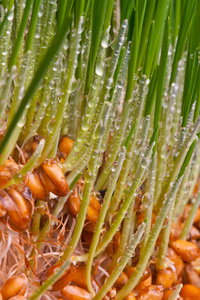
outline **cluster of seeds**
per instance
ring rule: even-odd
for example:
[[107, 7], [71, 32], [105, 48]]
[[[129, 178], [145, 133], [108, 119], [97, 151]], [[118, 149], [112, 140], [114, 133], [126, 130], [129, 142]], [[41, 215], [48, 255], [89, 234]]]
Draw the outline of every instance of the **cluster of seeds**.
[[[79, 212], [85, 183], [83, 178], [79, 178], [71, 191], [67, 183], [62, 168], [62, 164], [68, 156], [73, 145], [73, 141], [67, 137], [61, 137], [56, 158], [47, 160], [40, 166], [25, 176], [22, 182], [3, 188], [30, 158], [36, 149], [42, 137], [35, 135], [20, 151], [16, 149], [13, 155], [0, 167], [0, 218], [5, 230], [19, 232], [27, 241], [30, 235], [32, 242], [36, 241], [47, 218], [52, 218], [51, 214], [60, 196], [66, 199], [62, 212], [58, 217], [57, 221], [63, 225], [62, 230], [54, 224], [50, 229], [52, 237], [59, 236], [58, 251], [63, 250], [62, 242], [68, 234], [69, 229]], [[200, 208], [197, 210], [190, 233], [185, 240], [180, 239], [182, 229], [190, 211], [192, 205], [188, 203], [183, 215], [177, 224], [172, 223], [169, 244], [165, 261], [165, 268], [161, 270], [156, 266], [157, 248], [162, 240], [158, 237], [155, 250], [142, 277], [134, 289], [124, 300], [146, 300], [150, 299], [161, 300], [170, 299], [179, 284], [184, 284], [179, 297], [186, 300], [195, 298], [199, 300], [200, 290], [200, 252], [199, 248], [200, 230]], [[77, 254], [86, 254], [90, 248], [105, 191], [100, 191], [96, 193], [91, 193], [84, 227], [79, 245], [74, 251], [72, 262], [61, 277], [52, 286], [48, 292], [53, 299], [84, 300], [92, 299], [93, 295], [88, 290], [86, 279], [86, 265], [85, 260], [76, 261]], [[19, 270], [5, 281], [0, 291], [0, 297], [4, 300], [25, 300], [31, 290], [30, 286], [39, 286], [62, 266], [62, 262], [59, 262], [59, 258], [51, 260], [49, 265], [43, 263], [43, 270], [39, 264], [40, 273], [38, 271], [34, 255], [40, 250], [41, 246], [37, 242], [34, 250], [26, 260], [24, 271]], [[105, 250], [103, 256], [95, 260], [92, 270], [91, 279], [94, 291], [98, 292], [114, 269], [113, 260], [120, 246], [122, 230], [119, 228]], [[134, 272], [139, 259], [141, 245], [139, 243], [131, 260], [126, 266], [111, 288], [103, 298], [103, 300], [115, 299], [116, 293], [125, 286]], [[136, 198], [133, 210], [136, 216], [136, 230], [144, 220], [144, 214], [145, 208], [142, 202], [143, 194], [142, 186]], [[40, 214], [40, 225], [39, 232], [33, 232], [34, 225], [37, 221], [36, 214]], [[102, 238], [109, 227], [109, 222], [103, 225]], [[40, 201], [47, 206], [39, 209], [34, 201]], [[151, 227], [155, 222], [157, 214], [153, 214]], [[42, 240], [44, 244], [49, 241], [49, 236]], [[198, 183], [195, 188], [194, 193], [198, 191]], [[43, 251], [48, 251], [44, 246]], [[7, 254], [9, 257], [9, 248]]]

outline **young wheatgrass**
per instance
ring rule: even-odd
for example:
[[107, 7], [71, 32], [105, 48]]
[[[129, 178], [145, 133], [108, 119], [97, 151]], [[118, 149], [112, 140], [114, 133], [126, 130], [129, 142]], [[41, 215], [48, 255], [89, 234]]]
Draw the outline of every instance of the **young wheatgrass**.
[[[127, 20], [126, 20], [121, 24], [121, 29], [118, 36], [112, 58], [108, 68], [104, 83], [103, 84], [99, 97], [97, 104], [92, 120], [92, 128], [87, 136], [86, 141], [87, 141], [91, 139], [94, 134], [96, 126], [98, 126], [99, 121], [101, 118], [105, 109], [106, 103], [106, 101], [109, 101], [109, 92], [112, 86], [113, 82], [113, 78], [117, 63], [124, 40], [124, 37], [126, 33], [127, 25]], [[88, 148], [88, 146], [87, 142], [83, 142], [85, 143], [82, 146], [81, 150], [76, 156], [74, 161], [73, 162], [73, 167], [76, 167], [77, 164], [79, 164], [83, 156], [86, 152]], [[67, 170], [66, 167], [65, 170]]]
[[[117, 293], [116, 298], [117, 300], [121, 300], [125, 298], [124, 297], [128, 296], [130, 292], [131, 292], [138, 282], [146, 268], [147, 263], [152, 253], [157, 239], [164, 222], [166, 216], [172, 203], [179, 186], [182, 178], [178, 177], [173, 186], [159, 213], [157, 217], [145, 246], [143, 252], [143, 256], [140, 256], [139, 261], [134, 271], [127, 284]], [[181, 171], [179, 174], [182, 174], [182, 169]]]
[[[67, 31], [68, 26], [67, 28], [66, 24], [63, 24], [62, 28], [58, 31], [57, 32], [53, 38], [51, 43], [46, 52], [45, 55], [40, 63], [36, 72], [22, 100], [21, 101], [20, 105], [10, 125], [7, 130], [3, 140], [0, 145], [0, 151], [2, 152], [5, 148], [11, 138], [12, 133], [15, 127], [18, 123], [20, 119], [24, 117], [24, 112], [32, 97], [39, 86], [43, 77], [45, 76], [46, 72], [47, 72], [51, 62], [58, 51], [62, 44]], [[1, 163], [3, 163], [4, 162], [6, 158], [5, 153], [2, 157]], [[69, 12], [65, 13], [68, 14]]]
[[146, 225], [144, 235], [144, 237], [141, 243], [141, 250], [140, 248], [141, 255], [143, 255], [144, 249], [148, 239], [151, 228], [152, 215], [154, 200], [156, 179], [155, 174], [156, 176], [156, 168], [157, 156], [157, 152], [155, 151], [152, 156], [152, 160], [149, 169], [149, 173], [147, 177], [147, 192], [143, 197], [143, 204], [145, 207], [145, 212], [144, 217], [146, 221]]
[[4, 17], [3, 20], [0, 25], [0, 37], [3, 31], [5, 26], [6, 26], [7, 20], [11, 13], [11, 10], [7, 11], [7, 12]]
[[132, 231], [134, 232], [135, 222], [133, 208], [134, 210], [135, 199], [133, 199], [128, 208], [127, 211], [126, 217], [124, 218], [122, 228], [121, 230], [120, 243], [116, 252], [113, 256], [112, 259], [112, 261], [109, 267], [110, 270], [114, 269], [117, 264], [119, 260], [124, 254], [127, 243], [129, 243], [129, 239]]
[[116, 185], [117, 180], [122, 167], [126, 152], [126, 148], [122, 148], [119, 154], [118, 164], [110, 179], [110, 183], [108, 186], [104, 199], [102, 206], [96, 226], [96, 227], [92, 240], [87, 259], [86, 268], [86, 280], [89, 291], [94, 295], [95, 295], [92, 285], [90, 276], [91, 272], [92, 264], [95, 254], [99, 241], [99, 239], [103, 225], [105, 220], [106, 212], [107, 212], [111, 197]]
[[[164, 270], [165, 268], [165, 259], [166, 257], [169, 240], [170, 234], [171, 225], [173, 217], [175, 203], [175, 196], [171, 204], [171, 208], [168, 215], [168, 222], [165, 228], [162, 229], [161, 234], [161, 240], [158, 254], [157, 258], [156, 265], [157, 270]], [[196, 145], [196, 138], [191, 145], [187, 153], [186, 157], [184, 161], [183, 166], [184, 167], [185, 165], [188, 166], [191, 160], [194, 149]], [[184, 178], [183, 174], [178, 175], [181, 176], [183, 176], [182, 180]]]
[[[10, 1], [8, 10], [9, 12], [9, 19], [7, 16], [7, 19], [4, 25], [2, 26], [4, 27], [2, 30], [3, 33], [1, 39], [0, 49], [2, 56], [1, 54], [0, 61], [0, 71], [1, 77], [2, 77], [6, 70], [6, 67], [8, 63], [9, 50], [11, 37], [12, 22], [14, 13], [14, 9], [13, 4], [14, 4], [14, 0], [13, 0], [11, 1]], [[4, 103], [7, 104], [7, 99], [6, 100], [5, 98]], [[1, 119], [2, 121], [2, 118], [3, 114], [0, 114]], [[10, 73], [8, 76], [9, 77]], [[3, 16], [3, 13], [2, 14]]]
[[175, 205], [174, 209], [173, 220], [174, 221], [177, 223], [177, 221], [181, 211], [182, 211], [182, 207], [183, 205], [185, 209], [184, 201], [185, 199], [184, 193], [185, 195], [185, 190], [186, 186], [188, 183], [189, 176], [191, 171], [192, 171], [192, 165], [191, 167], [192, 161], [190, 161], [188, 165], [188, 167], [185, 173], [184, 174], [183, 179], [180, 186], [178, 191], [177, 193]]
[[110, 208], [107, 214], [109, 216], [106, 218], [109, 218], [114, 214], [118, 207], [121, 200], [122, 195], [128, 175], [132, 159], [133, 159], [134, 151], [139, 130], [139, 125], [141, 121], [144, 108], [145, 93], [146, 83], [146, 77], [144, 76], [141, 81], [140, 91], [140, 95], [138, 100], [139, 102], [137, 113], [137, 124], [135, 130], [134, 128], [134, 133], [133, 137], [128, 146], [126, 155], [127, 157], [123, 165], [122, 171], [119, 178], [116, 188], [115, 192], [111, 200], [111, 203]]
[[143, 233], [145, 228], [145, 223], [142, 223], [138, 228], [138, 229], [131, 239], [129, 244], [124, 254], [118, 263], [117, 267], [114, 270], [111, 274], [107, 279], [105, 284], [103, 286], [97, 293], [93, 298], [95, 300], [99, 300], [103, 298], [112, 286], [119, 276], [121, 272], [122, 272], [131, 256], [133, 253], [137, 245], [141, 239]]
[[83, 228], [86, 215], [88, 206], [89, 206], [89, 199], [92, 187], [94, 184], [96, 178], [99, 165], [99, 159], [100, 161], [102, 154], [100, 150], [99, 152], [99, 148], [101, 144], [102, 138], [104, 132], [104, 128], [101, 124], [100, 126], [97, 130], [96, 135], [96, 139], [94, 147], [89, 164], [88, 169], [84, 174], [85, 184], [82, 201], [81, 200], [81, 205], [76, 224], [71, 240], [59, 261], [60, 262], [62, 262], [70, 258], [74, 251], [77, 245], [80, 238], [81, 233], [81, 229]]
[[[100, 48], [99, 53], [97, 57], [97, 65], [101, 72], [95, 72], [91, 85], [90, 95], [88, 99], [87, 106], [85, 109], [85, 115], [83, 116], [83, 120], [80, 128], [75, 142], [67, 158], [63, 164], [63, 169], [66, 171], [72, 169], [72, 165], [74, 168], [75, 156], [76, 152], [80, 152], [82, 147], [83, 142], [87, 134], [87, 132], [90, 126], [94, 112], [95, 108], [95, 103], [96, 103], [99, 90], [101, 81], [102, 80], [105, 56], [105, 52], [106, 48], [102, 46], [103, 41]], [[108, 38], [108, 33], [107, 31], [105, 37], [104, 35], [104, 40], [105, 44], [107, 44]]]
[[161, 205], [164, 195], [168, 192], [170, 185], [171, 181], [172, 183], [176, 177], [181, 165], [183, 162], [185, 158], [186, 152], [187, 154], [188, 149], [193, 141], [195, 137], [197, 132], [200, 125], [200, 118], [195, 122], [193, 131], [189, 134], [182, 147], [179, 153], [175, 159], [173, 168], [172, 169], [167, 177], [168, 177], [165, 184], [164, 185], [162, 190], [157, 201], [156, 208], [158, 209], [163, 205]]
[[21, 22], [18, 33], [15, 43], [14, 47], [13, 48], [12, 53], [9, 60], [8, 67], [8, 71], [11, 71], [12, 67], [15, 65], [17, 58], [17, 54], [18, 56], [21, 51], [20, 47], [21, 47], [22, 42], [24, 34], [25, 28], [26, 28], [29, 15], [30, 11], [33, 1], [34, 0], [29, 0], [31, 1], [27, 1], [26, 4], [23, 14]]
[[55, 117], [55, 123], [52, 130], [47, 137], [45, 147], [41, 156], [37, 163], [38, 165], [42, 164], [40, 163], [45, 160], [48, 156], [52, 146], [52, 142], [57, 136], [61, 126], [64, 113], [64, 108], [67, 103], [72, 85], [75, 71], [77, 56], [77, 49], [79, 42], [81, 30], [82, 22], [82, 20], [80, 20], [79, 28], [75, 29], [72, 33], [72, 50], [70, 54], [68, 70], [68, 75], [64, 88], [64, 95], [61, 99], [58, 105]]
[[[96, 256], [100, 254], [106, 247], [116, 232], [123, 219], [130, 204], [130, 203], [134, 202], [136, 194], [135, 193], [137, 189], [140, 185], [141, 183], [141, 179], [145, 171], [145, 168], [147, 171], [148, 167], [149, 162], [150, 164], [150, 159], [152, 151], [154, 144], [154, 140], [157, 133], [156, 131], [153, 135], [148, 148], [147, 149], [141, 164], [138, 169], [134, 180], [131, 187], [130, 187], [124, 200], [116, 216], [115, 222], [111, 225], [110, 229], [106, 232], [96, 250], [95, 255]], [[78, 259], [78, 260], [83, 261], [87, 260], [88, 255], [84, 255], [83, 257]]]
[[[8, 1], [2, 0], [0, 6], [0, 35], [1, 39], [0, 74], [1, 78], [0, 93], [1, 99], [0, 130], [7, 126], [6, 132], [0, 142], [0, 164], [3, 164], [16, 147], [23, 147], [28, 140], [37, 133], [43, 137], [33, 156], [4, 187], [19, 183], [29, 171], [41, 165], [46, 158], [51, 158], [56, 156], [60, 135], [67, 135], [74, 140], [73, 148], [63, 165], [63, 170], [67, 173], [66, 178], [71, 190], [81, 176], [86, 180], [80, 209], [72, 237], [61, 258], [62, 265], [55, 274], [46, 281], [30, 299], [37, 299], [50, 287], [69, 266], [71, 262], [86, 261], [86, 275], [89, 291], [94, 295], [94, 299], [101, 299], [113, 285], [115, 281], [130, 259], [131, 253], [140, 241], [131, 239], [136, 227], [133, 210], [135, 198], [141, 185], [144, 190], [143, 200], [144, 216], [147, 220], [140, 252], [139, 262], [134, 273], [127, 284], [117, 294], [117, 300], [122, 299], [132, 291], [143, 273], [153, 252], [158, 235], [161, 234], [161, 244], [158, 251], [157, 268], [163, 269], [169, 237], [171, 221], [177, 221], [191, 197], [199, 172], [198, 164], [200, 157], [198, 147], [200, 96], [199, 80], [200, 76], [199, 55], [200, 38], [198, 32], [200, 25], [200, 0], [183, 1], [183, 8], [181, 1], [159, 0], [125, 1], [99, 0], [62, 0]], [[107, 189], [89, 252], [83, 255], [77, 256], [75, 251], [84, 226], [90, 195], [94, 190], [98, 192], [102, 189]], [[107, 246], [111, 241], [121, 225], [121, 243], [113, 258], [113, 264], [124, 254], [118, 265], [95, 296], [91, 280], [91, 274], [98, 255], [105, 255]], [[65, 197], [61, 197], [51, 213], [53, 218], [47, 221], [40, 232], [42, 216], [39, 209], [42, 204], [42, 200], [38, 199], [31, 229], [35, 235], [34, 242], [39, 250], [55, 223], [54, 218], [59, 218], [65, 204], [70, 194]], [[180, 238], [186, 239], [199, 205], [199, 193], [192, 201], [192, 207]], [[30, 266], [34, 265], [35, 250], [30, 249], [29, 254]], [[155, 224], [151, 230], [151, 220], [153, 211], [157, 213]], [[179, 284], [170, 299], [175, 299], [181, 288]], [[108, 156], [99, 173], [102, 158], [105, 151]], [[170, 221], [162, 230], [165, 218]], [[107, 229], [106, 233], [102, 232], [104, 221]], [[106, 143], [110, 133], [112, 138]], [[120, 103], [121, 111], [117, 111]]]
[[129, 206], [135, 198], [136, 194], [135, 194], [137, 190], [141, 184], [141, 180], [143, 176], [143, 175], [148, 168], [150, 163], [150, 159], [152, 151], [154, 144], [154, 140], [156, 133], [154, 133], [151, 140], [149, 145], [143, 158], [140, 166], [139, 166], [135, 176], [135, 178], [131, 186], [128, 190], [127, 194], [116, 216], [115, 222], [113, 223], [112, 224], [110, 228], [106, 233], [97, 249], [96, 255], [98, 255], [108, 244], [111, 239], [114, 235], [123, 219]]
[[[103, 189], [103, 186], [110, 172], [110, 167], [115, 160], [120, 147], [122, 142], [124, 138], [124, 134], [129, 120], [129, 117], [131, 105], [130, 101], [126, 101], [123, 105], [123, 114], [120, 118], [119, 122], [120, 124], [118, 130], [116, 128], [116, 134], [113, 134], [113, 135], [109, 144], [107, 148], [108, 157], [107, 158], [95, 185], [95, 190], [99, 190]], [[122, 91], [123, 86], [125, 82], [125, 78], [127, 70], [127, 67], [130, 53], [130, 49], [128, 46], [125, 56], [122, 67], [121, 73], [116, 84], [116, 88], [114, 89], [113, 94], [115, 106], [118, 104], [117, 101], [119, 98]], [[108, 121], [109, 125], [108, 126], [108, 132], [111, 127], [112, 123], [111, 117]], [[118, 122], [115, 127], [118, 126]], [[106, 143], [106, 140], [103, 142]]]
[[[26, 85], [26, 79], [29, 66], [30, 56], [30, 52], [24, 55], [23, 62], [20, 67], [20, 76], [15, 80], [17, 81], [13, 92], [12, 103], [11, 102], [10, 112], [8, 120], [8, 124], [10, 124], [12, 119], [13, 119], [15, 112], [19, 106], [20, 100], [22, 99], [24, 92], [24, 88]], [[8, 154], [9, 156], [9, 153]]]
[[[141, 162], [142, 158], [144, 154], [144, 151], [147, 140], [147, 135], [149, 130], [150, 122], [150, 115], [148, 115], [144, 117], [142, 121], [142, 129], [140, 133], [141, 137], [141, 142], [139, 138], [139, 145], [136, 145], [135, 150], [135, 154], [138, 156], [135, 158], [134, 165], [131, 170], [133, 174], [135, 174], [138, 167]], [[139, 155], [136, 154], [138, 153]]]
[[116, 159], [119, 148], [123, 139], [123, 135], [125, 132], [126, 127], [127, 125], [130, 107], [130, 102], [127, 101], [125, 104], [123, 116], [123, 118], [121, 121], [121, 125], [117, 133], [117, 135], [114, 142], [113, 138], [109, 144], [115, 146], [111, 148], [111, 146], [109, 147], [110, 149], [110, 153], [108, 153], [108, 157], [100, 174], [98, 177], [97, 182], [95, 185], [95, 190], [101, 190], [105, 181], [108, 177], [112, 163], [114, 163], [115, 159]]
[[163, 40], [161, 55], [160, 64], [158, 68], [158, 77], [159, 79], [157, 85], [157, 89], [155, 105], [154, 128], [158, 126], [160, 118], [162, 117], [163, 119], [162, 127], [160, 128], [159, 139], [157, 142], [158, 143], [157, 148], [157, 165], [156, 180], [157, 182], [155, 192], [155, 199], [157, 199], [160, 193], [161, 186], [162, 182], [162, 175], [160, 174], [164, 174], [166, 166], [165, 161], [163, 158], [166, 154], [162, 153], [167, 150], [166, 149], [165, 145], [166, 141], [166, 133], [167, 135], [166, 129], [168, 124], [167, 123], [168, 112], [170, 108], [170, 104], [166, 109], [164, 107], [162, 110], [162, 95], [163, 95], [166, 77], [167, 62], [168, 58], [168, 52], [170, 40], [169, 33], [169, 21], [168, 19], [165, 26], [165, 30]]

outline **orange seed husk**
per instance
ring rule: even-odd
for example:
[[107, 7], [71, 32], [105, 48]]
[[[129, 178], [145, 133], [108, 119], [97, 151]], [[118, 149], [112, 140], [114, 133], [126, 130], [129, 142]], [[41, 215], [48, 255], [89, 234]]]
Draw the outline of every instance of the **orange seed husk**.
[[36, 199], [42, 200], [46, 200], [48, 198], [49, 194], [47, 190], [42, 183], [40, 178], [37, 172], [35, 172], [35, 171], [31, 173], [26, 175], [24, 179], [24, 183], [29, 187], [33, 195]]
[[157, 285], [161, 285], [166, 289], [170, 288], [175, 281], [177, 276], [176, 275], [172, 269], [171, 268], [167, 268], [163, 270], [159, 270], [157, 273], [156, 278], [156, 283]]
[[61, 152], [63, 153], [64, 159], [66, 159], [66, 158], [69, 154], [71, 150], [73, 145], [73, 141], [69, 138], [67, 137], [63, 137], [58, 147]]
[[5, 224], [15, 231], [25, 231], [30, 225], [31, 221], [32, 213], [29, 208], [29, 207], [26, 202], [26, 201], [19, 192], [15, 189], [11, 187], [7, 191], [3, 190], [1, 191], [0, 196], [0, 200], [3, 204], [4, 208], [5, 208], [7, 213], [5, 216], [2, 220]]
[[169, 248], [167, 250], [167, 255], [168, 259], [169, 259], [173, 262], [176, 269], [176, 274], [178, 278], [181, 274], [183, 270], [184, 266], [183, 262], [181, 258], [173, 249]]
[[87, 220], [94, 222], [97, 222], [99, 216], [99, 212], [95, 210], [95, 209], [90, 206], [89, 206], [87, 210], [87, 214], [86, 219]]
[[163, 290], [164, 290], [162, 286], [158, 285], [151, 285], [147, 287], [140, 292], [136, 297], [137, 300], [161, 300], [163, 296]]
[[191, 284], [187, 284], [183, 285], [183, 286], [181, 290], [180, 295], [183, 299], [184, 300], [200, 300], [200, 289], [197, 287]]
[[26, 292], [28, 284], [28, 279], [24, 276], [14, 276], [10, 278], [4, 283], [4, 284], [0, 292], [4, 300], [10, 299], [10, 298], [18, 295], [22, 295], [23, 296]]
[[55, 185], [63, 195], [66, 195], [69, 191], [69, 187], [65, 179], [64, 173], [63, 172], [61, 168], [55, 161], [51, 160], [48, 160], [42, 164], [42, 167], [45, 172], [51, 179]]
[[[84, 263], [80, 263], [75, 266], [73, 266], [74, 270], [75, 270], [73, 280], [72, 279], [73, 283], [74, 283], [81, 288], [85, 289], [86, 290], [87, 290], [86, 275], [86, 267]], [[92, 280], [93, 282], [93, 278], [91, 278]]]
[[52, 181], [44, 171], [45, 170], [41, 169], [39, 171], [39, 175], [42, 183], [47, 190], [55, 195], [60, 196], [62, 196], [57, 188]]
[[81, 201], [80, 196], [79, 198], [78, 189], [76, 185], [73, 190], [72, 195], [71, 193], [68, 199], [67, 204], [68, 211], [71, 216], [76, 217], [80, 209]]
[[90, 204], [89, 204], [91, 207], [97, 211], [100, 211], [101, 207], [101, 205], [97, 199], [97, 198], [93, 193], [90, 197]]
[[68, 299], [73, 300], [90, 300], [92, 299], [92, 295], [90, 293], [83, 289], [79, 287], [75, 286], [68, 285], [61, 291], [62, 295]]
[[197, 245], [193, 243], [188, 241], [178, 240], [170, 244], [171, 246], [177, 254], [179, 254], [184, 261], [189, 262], [196, 260], [199, 256], [200, 258], [200, 251]]

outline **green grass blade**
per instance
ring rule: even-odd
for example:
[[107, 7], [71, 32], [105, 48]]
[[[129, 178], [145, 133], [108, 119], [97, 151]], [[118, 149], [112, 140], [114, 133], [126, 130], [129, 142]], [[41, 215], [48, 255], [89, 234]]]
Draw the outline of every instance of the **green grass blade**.
[[101, 300], [105, 296], [108, 291], [108, 290], [112, 288], [112, 286], [120, 275], [126, 265], [137, 245], [141, 239], [142, 235], [144, 232], [145, 226], [146, 226], [144, 222], [138, 227], [138, 229], [134, 235], [133, 236], [124, 254], [120, 260], [118, 261], [117, 266], [111, 274], [107, 279], [105, 283], [94, 297], [93, 299], [96, 300]]
[[[155, 26], [155, 21], [152, 21], [150, 31], [148, 42], [146, 53], [146, 56], [144, 62], [144, 74], [148, 76], [146, 77], [149, 77], [151, 69], [151, 63], [150, 65], [152, 53], [152, 47], [154, 42]], [[139, 55], [141, 55], [141, 53], [139, 50]]]
[[3, 20], [0, 25], [0, 37], [6, 24], [8, 18], [11, 12], [9, 10], [5, 15]]
[[142, 58], [143, 60], [145, 50], [148, 42], [148, 38], [151, 26], [152, 26], [151, 24], [154, 11], [156, 2], [156, 0], [150, 0], [152, 1], [147, 1], [145, 14], [144, 18], [144, 22], [141, 35], [141, 39], [139, 49], [139, 51], [137, 63], [137, 69], [141, 66]]
[[0, 145], [0, 154], [8, 142], [12, 137], [12, 133], [17, 124], [20, 120], [26, 108], [26, 107], [29, 103], [35, 92], [38, 88], [40, 84], [43, 77], [44, 77], [48, 70], [51, 63], [58, 51], [61, 46], [65, 36], [67, 30], [67, 26], [64, 25], [60, 31], [56, 33], [44, 57], [39, 65], [34, 77], [31, 82], [26, 92], [16, 113], [10, 125], [7, 130], [3, 140]]
[[100, 1], [98, 0], [94, 0], [93, 12], [92, 21], [92, 30], [91, 45], [89, 57], [88, 67], [86, 81], [85, 90], [85, 94], [87, 95], [89, 91], [91, 79], [94, 68], [97, 52], [101, 37], [102, 30], [105, 16], [106, 12], [107, 2], [109, 0], [104, 0]]
[[34, 36], [36, 24], [41, 2], [41, 0], [35, 0], [33, 5], [33, 9], [32, 13], [31, 18], [29, 29], [26, 42], [25, 51], [26, 52], [30, 51], [31, 49], [32, 43]]
[[[74, 16], [75, 28], [78, 28], [79, 22], [84, 10], [85, 4], [85, 0], [74, 0]], [[90, 0], [87, 1], [90, 2]]]
[[[194, 88], [195, 88], [195, 84], [198, 72], [198, 49], [196, 49], [194, 55], [191, 60], [191, 54], [190, 56], [188, 52], [187, 63], [187, 67], [190, 68], [191, 61], [192, 63], [192, 68], [190, 72], [190, 76], [186, 75], [185, 78], [184, 90], [183, 94], [182, 105], [182, 114], [183, 118], [182, 127], [184, 127], [186, 126], [189, 113], [190, 110], [193, 103], [192, 103]], [[186, 67], [186, 71], [187, 73], [187, 69]]]
[[127, 138], [124, 145], [127, 149], [129, 145], [134, 133], [136, 127], [138, 122], [138, 120], [136, 120], [132, 127], [131, 128], [131, 129]]
[[59, 0], [58, 3], [57, 19], [57, 24], [58, 30], [60, 29], [63, 23], [65, 14], [68, 1], [69, 0]]
[[158, 1], [155, 15], [155, 22], [154, 41], [152, 48], [151, 59], [149, 64], [151, 69], [152, 69], [153, 63], [156, 65], [158, 63], [154, 59], [160, 51], [160, 42], [162, 41], [165, 24], [167, 18], [169, 3], [171, 1], [167, 0], [162, 0], [164, 1]]
[[176, 39], [178, 36], [180, 24], [181, 18], [181, 0], [172, 0], [171, 5], [171, 20], [172, 26], [171, 24], [172, 32], [172, 44], [174, 47], [176, 40]]
[[29, 15], [33, 1], [34, 0], [27, 0], [22, 19], [19, 30], [15, 44], [13, 49], [12, 52], [9, 62], [8, 66], [8, 70], [10, 71], [14, 65], [15, 65], [18, 53], [18, 52], [20, 48], [25, 31], [27, 24], [29, 16]]
[[146, 106], [144, 116], [151, 115], [152, 110], [155, 99], [157, 89], [158, 77], [158, 65], [154, 70], [149, 86], [149, 89], [146, 100]]
[[114, 0], [107, 0], [107, 5], [105, 15], [103, 26], [102, 30], [102, 34], [104, 34], [108, 27], [109, 27], [112, 13], [113, 9]]
[[156, 128], [160, 120], [161, 110], [162, 99], [164, 90], [165, 80], [166, 69], [168, 56], [168, 50], [170, 41], [170, 37], [169, 32], [170, 34], [170, 29], [169, 18], [166, 23], [164, 36], [163, 41], [161, 56], [159, 69], [158, 70], [158, 78], [157, 91], [155, 107], [154, 122], [154, 129]]
[[184, 161], [180, 170], [177, 178], [179, 179], [179, 178], [183, 176], [186, 168], [191, 158], [195, 148], [197, 142], [196, 138], [191, 145], [188, 151]]
[[178, 39], [177, 43], [174, 57], [172, 67], [170, 82], [170, 86], [174, 81], [175, 83], [175, 78], [177, 70], [179, 60], [180, 60], [184, 50], [184, 48], [188, 34], [189, 30], [190, 29], [193, 17], [194, 6], [195, 4], [195, 0], [191, 0], [189, 3], [188, 0], [184, 9], [182, 19], [185, 21], [180, 23], [180, 27], [179, 32]]
[[136, 66], [137, 62], [138, 53], [140, 40], [141, 36], [142, 27], [144, 18], [144, 14], [146, 5], [146, 1], [142, 1], [143, 5], [144, 6], [141, 6], [141, 2], [137, 0], [136, 3], [136, 10], [135, 15], [133, 32], [132, 37], [132, 44], [131, 48], [130, 59], [128, 69], [128, 74], [127, 87], [125, 96], [125, 100], [128, 100], [132, 98], [132, 94], [135, 82], [135, 81], [134, 77], [137, 72]]

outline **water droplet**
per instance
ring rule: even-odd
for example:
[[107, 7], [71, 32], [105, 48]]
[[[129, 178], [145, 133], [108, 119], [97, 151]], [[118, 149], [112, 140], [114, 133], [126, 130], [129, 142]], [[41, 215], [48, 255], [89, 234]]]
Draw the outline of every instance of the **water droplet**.
[[22, 99], [24, 94], [24, 86], [22, 86], [19, 91], [19, 99]]
[[113, 78], [109, 78], [107, 81], [106, 87], [107, 89], [111, 89], [113, 85], [114, 81], [113, 83]]
[[89, 170], [87, 170], [84, 175], [84, 178], [86, 182], [90, 182], [93, 176], [92, 172]]
[[141, 162], [142, 169], [143, 167], [144, 169], [147, 168], [151, 160], [148, 158], [143, 158]]
[[10, 21], [12, 21], [14, 16], [12, 12], [11, 15], [10, 13], [7, 19]]
[[152, 202], [152, 200], [149, 193], [145, 193], [143, 196], [142, 201], [143, 205], [146, 207], [150, 206]]
[[96, 74], [101, 77], [103, 74], [103, 68], [102, 64], [97, 64], [95, 70]]

